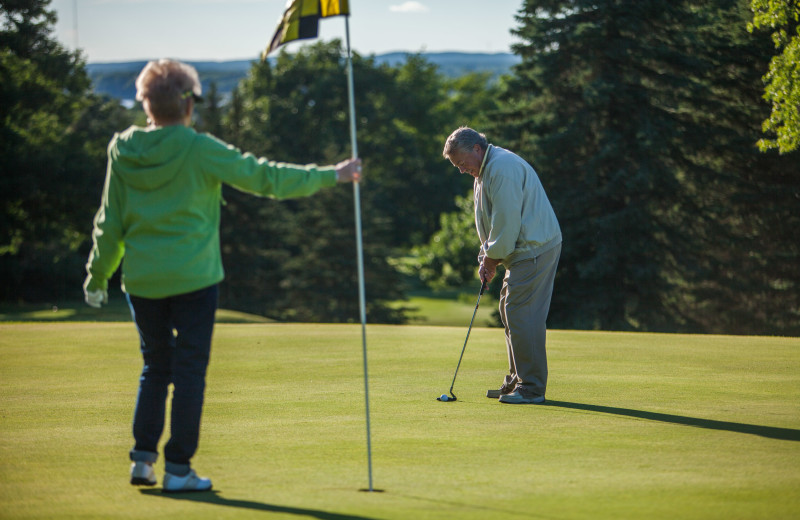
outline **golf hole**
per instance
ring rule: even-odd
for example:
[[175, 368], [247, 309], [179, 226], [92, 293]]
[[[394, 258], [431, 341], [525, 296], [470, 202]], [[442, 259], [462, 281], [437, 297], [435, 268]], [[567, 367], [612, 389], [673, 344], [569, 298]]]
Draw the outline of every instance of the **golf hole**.
[[367, 488], [363, 488], [358, 490], [360, 491], [358, 492], [371, 492], [382, 493], [385, 491], [382, 489], [373, 489], [371, 490]]

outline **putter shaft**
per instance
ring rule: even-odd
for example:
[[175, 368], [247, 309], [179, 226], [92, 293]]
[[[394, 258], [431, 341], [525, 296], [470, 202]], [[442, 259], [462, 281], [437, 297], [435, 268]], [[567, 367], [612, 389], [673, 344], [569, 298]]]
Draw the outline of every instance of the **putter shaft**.
[[468, 330], [464, 344], [458, 362], [451, 385], [449, 392], [455, 401], [456, 397], [453, 393], [453, 389], [456, 378], [465, 350], [471, 330], [480, 302], [482, 295], [484, 292], [486, 287], [486, 283], [482, 282], [480, 291]]

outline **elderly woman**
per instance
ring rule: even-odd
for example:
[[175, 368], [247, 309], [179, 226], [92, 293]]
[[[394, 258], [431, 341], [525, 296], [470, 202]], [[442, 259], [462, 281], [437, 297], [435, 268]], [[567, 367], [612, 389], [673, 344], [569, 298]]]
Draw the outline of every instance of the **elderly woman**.
[[320, 167], [277, 163], [243, 153], [209, 135], [197, 133], [190, 127], [194, 105], [200, 100], [201, 86], [195, 68], [179, 62], [165, 59], [148, 63], [136, 79], [137, 99], [142, 102], [150, 124], [146, 128], [134, 126], [113, 137], [108, 148], [108, 164], [101, 205], [94, 220], [93, 245], [87, 265], [88, 275], [84, 284], [86, 302], [96, 308], [107, 301], [107, 283], [125, 256], [121, 281], [138, 331], [144, 363], [133, 422], [134, 446], [130, 453], [132, 485], [156, 485], [153, 464], [158, 458], [157, 446], [164, 427], [168, 385], [173, 384], [171, 436], [164, 448], [165, 472], [162, 489], [167, 492], [203, 491], [211, 489], [211, 480], [198, 477], [189, 464], [197, 449], [207, 369], [218, 296], [218, 285], [223, 279], [219, 231], [223, 182], [247, 192], [278, 198], [307, 196], [339, 182], [359, 181], [360, 159], [346, 160], [334, 166]]

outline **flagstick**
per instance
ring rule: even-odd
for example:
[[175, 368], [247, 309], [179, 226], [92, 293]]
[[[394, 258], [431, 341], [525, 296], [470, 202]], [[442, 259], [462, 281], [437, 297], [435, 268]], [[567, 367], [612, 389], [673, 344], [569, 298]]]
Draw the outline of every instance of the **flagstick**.
[[[359, 295], [360, 317], [362, 329], [362, 340], [366, 417], [367, 449], [368, 464], [369, 492], [373, 491], [370, 422], [369, 391], [368, 382], [366, 326], [364, 269], [362, 236], [359, 182], [353, 182], [354, 197], [358, 271], [359, 283]], [[349, 111], [352, 152], [352, 158], [358, 158], [354, 98], [353, 72], [350, 43], [349, 24], [349, 16], [345, 16], [346, 42], [347, 51]]]

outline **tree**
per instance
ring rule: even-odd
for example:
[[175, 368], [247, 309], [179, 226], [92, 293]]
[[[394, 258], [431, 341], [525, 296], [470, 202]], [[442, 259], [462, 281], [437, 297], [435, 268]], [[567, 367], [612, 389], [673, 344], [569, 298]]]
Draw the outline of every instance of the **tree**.
[[[352, 190], [349, 186], [338, 186], [305, 199], [277, 202], [259, 200], [227, 189], [222, 231], [227, 279], [222, 301], [280, 319], [324, 321], [358, 321], [357, 279]], [[248, 79], [237, 88], [231, 110], [225, 120], [223, 138], [258, 155], [298, 163], [332, 164], [348, 156], [350, 151], [346, 75], [340, 42], [320, 43], [292, 55], [281, 52], [274, 66], [269, 62], [255, 64]], [[388, 307], [387, 302], [403, 297], [398, 276], [389, 264], [388, 221], [374, 202], [374, 189], [380, 189], [380, 174], [371, 168], [371, 161], [365, 160], [366, 179], [362, 182], [362, 207], [368, 317], [370, 321], [400, 322], [403, 314]], [[356, 58], [356, 89], [362, 88], [357, 109], [362, 127], [374, 124], [371, 92], [384, 86], [389, 78], [373, 64]], [[371, 157], [370, 153], [362, 151], [362, 156]]]
[[556, 209], [565, 239], [550, 321], [567, 326], [622, 330], [640, 328], [643, 322], [656, 329], [668, 311], [665, 297], [675, 282], [669, 275], [668, 230], [653, 216], [683, 202], [677, 195], [680, 127], [670, 118], [669, 107], [677, 108], [693, 87], [691, 80], [679, 73], [691, 60], [681, 49], [670, 45], [682, 14], [675, 3], [651, 2], [537, 2], [525, 1], [518, 17], [522, 25], [514, 32], [524, 41], [514, 49], [523, 59], [508, 87], [506, 112], [498, 119], [496, 144], [507, 145], [527, 159], [539, 173]]
[[[494, 100], [488, 91], [489, 75], [471, 74], [459, 80], [449, 80], [439, 73], [437, 67], [419, 55], [408, 55], [404, 63], [395, 68], [382, 67], [381, 72], [386, 75], [387, 88], [381, 91], [368, 84], [368, 96], [375, 101], [376, 110], [371, 110], [369, 121], [374, 121], [373, 130], [365, 133], [363, 156], [381, 158], [380, 170], [371, 169], [379, 183], [374, 196], [376, 205], [392, 220], [393, 245], [407, 247], [424, 243], [437, 229], [440, 213], [455, 210], [455, 198], [463, 194], [472, 185], [469, 176], [459, 176], [441, 154], [445, 139], [456, 127], [466, 122], [476, 122], [483, 108], [492, 106]], [[470, 99], [464, 99], [477, 91], [477, 95]]]
[[[416, 55], [409, 55], [404, 63], [396, 67], [378, 66], [373, 58], [364, 58], [355, 53], [353, 58], [359, 154], [370, 162], [367, 172], [371, 190], [364, 193], [383, 217], [391, 220], [389, 242], [394, 246], [407, 246], [424, 242], [436, 229], [439, 213], [453, 209], [455, 196], [462, 194], [470, 184], [468, 178], [459, 178], [440, 156], [444, 140], [459, 120], [470, 120], [487, 101], [456, 107], [451, 102], [452, 91], [460, 86], [446, 80], [433, 65]], [[318, 43], [293, 55], [281, 51], [274, 65], [261, 64], [254, 67], [249, 81], [244, 84], [256, 101], [249, 106], [243, 120], [246, 134], [241, 146], [266, 146], [291, 160], [304, 161], [310, 150], [346, 153], [349, 149], [349, 119], [346, 100], [347, 91], [345, 65], [340, 41]], [[489, 79], [474, 75], [480, 87]], [[260, 136], [270, 136], [269, 144]], [[294, 128], [303, 132], [287, 131]]]
[[[465, 192], [470, 179], [457, 175], [441, 156], [444, 139], [461, 121], [479, 120], [480, 110], [495, 103], [484, 91], [489, 76], [477, 75], [458, 81], [448, 80], [420, 56], [411, 55], [399, 66], [376, 65], [375, 59], [353, 55], [359, 153], [365, 160], [361, 194], [368, 320], [396, 323], [403, 320], [403, 311], [388, 303], [403, 297], [403, 285], [389, 260], [412, 244], [424, 243], [437, 228], [440, 214], [454, 209], [456, 196]], [[224, 259], [228, 275], [223, 300], [281, 319], [340, 321], [357, 321], [357, 293], [352, 190], [342, 186], [302, 200], [264, 203], [229, 190], [223, 225]], [[256, 63], [234, 94], [230, 110], [223, 122], [223, 138], [244, 149], [263, 156], [299, 163], [333, 163], [350, 154], [346, 66], [340, 41], [315, 43], [292, 55], [282, 51], [273, 62]]]
[[[708, 64], [699, 76], [714, 97], [698, 100], [694, 114], [699, 125], [708, 130], [706, 140], [687, 143], [686, 155], [696, 158], [691, 188], [699, 191], [696, 197], [703, 219], [704, 237], [697, 248], [700, 252], [688, 278], [690, 299], [683, 309], [698, 318], [703, 329], [708, 331], [750, 334], [800, 334], [800, 213], [796, 210], [800, 199], [800, 171], [797, 167], [797, 153], [779, 153], [775, 150], [760, 152], [754, 145], [761, 131], [761, 123], [770, 111], [769, 105], [760, 100], [763, 86], [759, 72], [765, 69], [773, 53], [768, 41], [753, 37], [746, 29], [749, 17], [748, 2], [715, 1], [704, 10], [704, 46], [692, 50]], [[697, 219], [689, 214], [686, 221]]]
[[196, 130], [209, 133], [213, 135], [222, 135], [222, 113], [221, 98], [218, 91], [216, 82], [211, 82], [207, 93], [204, 93], [204, 101], [196, 105], [195, 112], [199, 121], [195, 125]]
[[[359, 322], [359, 307], [353, 201], [350, 190], [345, 185], [338, 188], [321, 193], [314, 199], [301, 200], [296, 215], [298, 224], [293, 228], [292, 247], [297, 253], [292, 255], [282, 267], [281, 287], [290, 296], [286, 304], [295, 303], [288, 310], [288, 317], [294, 321], [312, 321]], [[382, 238], [388, 233], [384, 221], [371, 219], [362, 225], [363, 231], [366, 311], [369, 321], [375, 323], [405, 323], [404, 309], [388, 305], [404, 298], [400, 278], [387, 261], [387, 248]]]
[[4, 281], [0, 296], [4, 300], [57, 300], [80, 294], [85, 255], [81, 248], [85, 247], [92, 216], [99, 202], [104, 170], [105, 146], [114, 130], [127, 123], [126, 112], [115, 103], [91, 95], [89, 79], [80, 53], [67, 51], [50, 36], [56, 15], [48, 9], [50, 2], [29, 0], [22, 2], [3, 2], [0, 8], [0, 181], [0, 267]]
[[456, 211], [440, 214], [439, 230], [433, 234], [428, 243], [411, 248], [409, 255], [398, 262], [401, 271], [408, 276], [417, 278], [431, 287], [437, 289], [461, 287], [477, 278], [477, 256], [479, 245], [475, 227], [473, 201], [469, 196], [456, 197]]
[[[691, 2], [601, 1], [525, 1], [518, 16], [520, 44], [514, 50], [523, 57], [503, 99], [506, 106], [494, 125], [497, 144], [508, 145], [528, 159], [540, 174], [562, 224], [564, 244], [551, 314], [553, 326], [626, 330], [741, 331], [787, 330], [754, 313], [747, 314], [747, 300], [771, 292], [764, 280], [769, 270], [780, 267], [775, 250], [796, 259], [796, 248], [786, 237], [764, 250], [767, 214], [774, 201], [766, 196], [797, 182], [790, 162], [768, 158], [773, 173], [763, 175], [767, 163], [757, 157], [751, 128], [760, 104], [749, 96], [754, 80], [749, 72], [764, 54], [743, 37], [742, 2], [720, 1], [698, 5]], [[776, 276], [776, 287], [795, 287], [790, 274]], [[779, 197], [782, 217], [794, 192]], [[748, 269], [747, 254], [759, 259], [760, 269]], [[789, 293], [782, 290], [772, 309], [778, 309]], [[761, 192], [750, 184], [755, 176], [761, 184]], [[788, 312], [798, 314], [795, 303]]]
[[[447, 79], [419, 55], [410, 55], [400, 66], [377, 65], [374, 59], [353, 55], [359, 153], [366, 162], [361, 194], [367, 285], [367, 303], [370, 320], [397, 322], [403, 314], [387, 303], [402, 297], [403, 286], [389, 260], [411, 245], [425, 243], [437, 229], [440, 215], [454, 209], [457, 195], [463, 194], [471, 183], [467, 177], [458, 175], [440, 155], [445, 138], [458, 124], [481, 121], [481, 111], [495, 107], [487, 75], [474, 75], [456, 80]], [[255, 207], [261, 201], [249, 201], [235, 193], [226, 194], [228, 215], [237, 212], [236, 222], [248, 215], [277, 212], [273, 219], [265, 216], [244, 225], [254, 240], [245, 240], [245, 246], [235, 246], [230, 262], [244, 254], [264, 267], [259, 273], [269, 288], [270, 315], [291, 319], [352, 320], [355, 316], [355, 250], [352, 215], [352, 197], [339, 188], [307, 199], [269, 204], [269, 209]], [[350, 152], [345, 61], [340, 41], [314, 43], [293, 55], [281, 51], [274, 62], [257, 63], [234, 94], [231, 110], [225, 120], [223, 138], [257, 154], [295, 162], [332, 163]], [[250, 289], [252, 277], [238, 277], [236, 265], [229, 269], [228, 285], [239, 299]], [[241, 228], [228, 228], [224, 220], [223, 227], [230, 234], [225, 243], [240, 243]], [[254, 305], [265, 299], [255, 295], [250, 301]], [[275, 261], [267, 267], [267, 258]]]
[[782, 154], [797, 150], [800, 145], [800, 0], [752, 0], [751, 7], [754, 14], [752, 23], [748, 24], [748, 29], [751, 33], [756, 29], [772, 29], [772, 40], [778, 54], [772, 57], [767, 74], [764, 77], [765, 86], [764, 98], [772, 104], [771, 115], [763, 122], [763, 131], [777, 134], [775, 139], [762, 138], [758, 143], [762, 150], [778, 148]]

